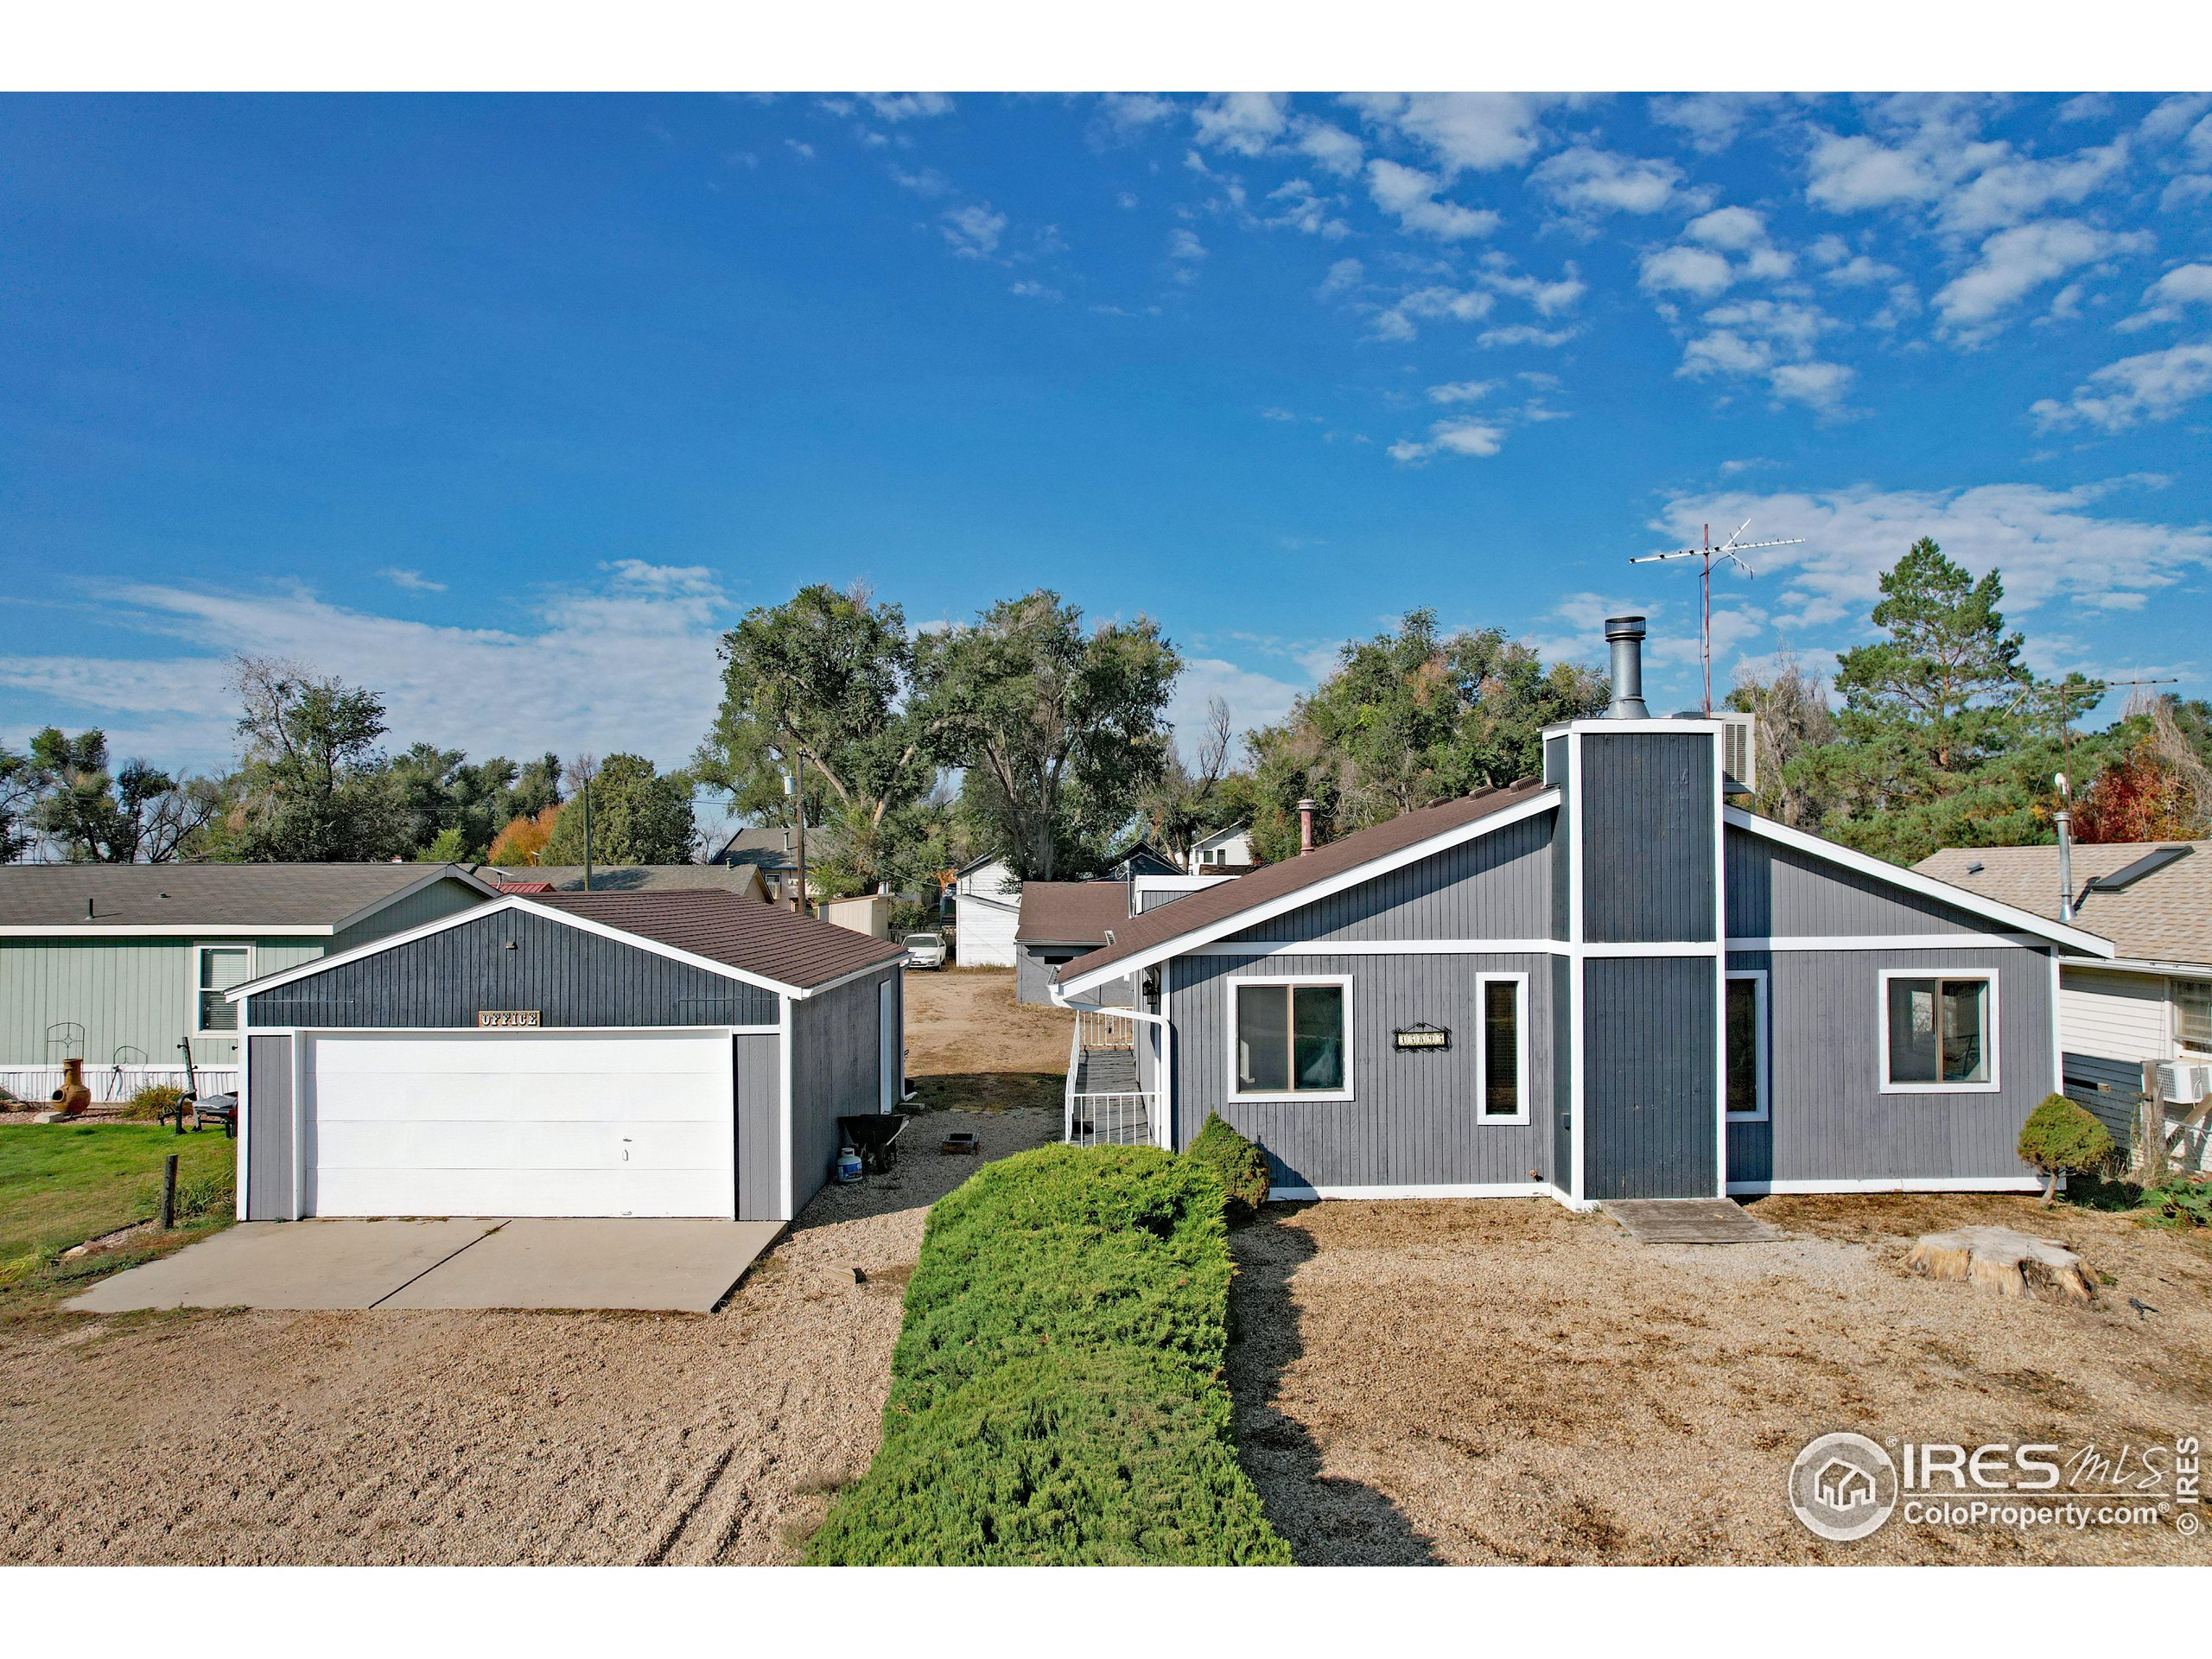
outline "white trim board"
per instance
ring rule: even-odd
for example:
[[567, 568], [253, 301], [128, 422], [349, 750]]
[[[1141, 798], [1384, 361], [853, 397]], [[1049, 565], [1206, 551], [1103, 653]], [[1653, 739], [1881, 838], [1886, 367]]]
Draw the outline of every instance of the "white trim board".
[[[1996, 969], [1935, 965], [1878, 969], [1878, 1003], [1876, 1071], [1878, 1093], [1887, 1096], [1993, 1094], [2000, 1092], [2001, 1025], [1999, 1006], [2000, 974]], [[1974, 1082], [1914, 1081], [1895, 1082], [1890, 1077], [1890, 984], [1896, 980], [1974, 981], [1986, 986], [1983, 1041], [1986, 1079]], [[1938, 1026], [1936, 1034], [1939, 1073], [1942, 1068], [1941, 1003], [1932, 1011]], [[2054, 1004], [2051, 1020], [2056, 1024], [2056, 1009]]]
[[[1060, 988], [1071, 996], [1139, 971], [1166, 957], [1191, 954], [1196, 947], [1214, 944], [1229, 933], [1244, 930], [1554, 809], [1561, 797], [1557, 788], [1545, 788], [1516, 805], [1465, 823], [1328, 878], [1182, 932], [1119, 960], [1066, 980]], [[1148, 914], [1172, 913], [1173, 906]]]
[[524, 910], [531, 916], [556, 922], [779, 995], [805, 1000], [872, 973], [896, 967], [900, 958], [890, 957], [815, 987], [803, 988], [551, 906], [537, 904], [527, 895], [510, 895], [333, 955], [324, 957], [248, 982], [226, 993], [233, 1001], [259, 994], [334, 968], [364, 959], [493, 915]]
[[2097, 958], [2112, 959], [2116, 947], [2102, 938], [1856, 851], [1730, 806], [1722, 812], [1725, 824], [1924, 897], [2009, 925], [2012, 928]]
[[1728, 1196], [1900, 1193], [1908, 1192], [2041, 1192], [2044, 1184], [2039, 1177], [1977, 1177], [1885, 1178], [1729, 1181], [1727, 1186]]
[[[1224, 1102], [1232, 1104], [1350, 1102], [1355, 1099], [1353, 984], [1349, 975], [1295, 975], [1231, 976], [1225, 980], [1226, 1072]], [[1238, 991], [1243, 988], [1278, 988], [1292, 991], [1302, 988], [1336, 988], [1340, 992], [1342, 1052], [1340, 1061], [1343, 1085], [1337, 1089], [1241, 1092], [1238, 1086]], [[1291, 1005], [1295, 998], [1286, 998], [1286, 1041], [1289, 1046], [1288, 1065], [1295, 1066], [1295, 1021]]]
[[1566, 1202], [1567, 1195], [1548, 1182], [1325, 1186], [1294, 1185], [1271, 1186], [1269, 1201], [1442, 1199], [1546, 1197]]
[[1726, 981], [1744, 980], [1755, 987], [1755, 1090], [1757, 1103], [1754, 1112], [1738, 1114], [1729, 1110], [1726, 1104], [1726, 1011], [1725, 986], [1722, 1012], [1723, 1038], [1722, 1099], [1724, 1125], [1764, 1123], [1770, 1122], [1769, 1009], [1769, 971], [1764, 969], [1726, 970]]
[[130, 925], [95, 922], [60, 925], [13, 925], [0, 926], [0, 938], [138, 938], [207, 939], [231, 938], [259, 940], [331, 938], [338, 931], [336, 925], [289, 923], [279, 925], [231, 924], [158, 924]]
[[[1476, 976], [1475, 1011], [1476, 1101], [1474, 1116], [1476, 1128], [1526, 1125], [1531, 1122], [1530, 1016], [1529, 974], [1525, 970], [1478, 971]], [[1490, 1030], [1484, 998], [1488, 985], [1503, 982], [1515, 987], [1514, 1017], [1516, 1113], [1495, 1115], [1487, 1110]]]

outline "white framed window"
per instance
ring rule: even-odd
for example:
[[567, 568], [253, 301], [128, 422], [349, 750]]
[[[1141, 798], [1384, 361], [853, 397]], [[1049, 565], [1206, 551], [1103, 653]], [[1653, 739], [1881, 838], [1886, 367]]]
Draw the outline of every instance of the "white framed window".
[[1478, 1122], [1493, 1124], [1529, 1122], [1529, 1095], [1527, 974], [1517, 973], [1478, 973], [1477, 994]]
[[1880, 970], [1880, 1090], [1885, 1093], [1994, 1092], [1999, 1086], [1998, 1058], [1999, 1003], [1997, 975], [1990, 969], [1911, 969]]
[[1230, 1007], [1227, 1096], [1231, 1102], [1281, 1099], [1350, 1101], [1353, 1096], [1349, 976], [1239, 976], [1228, 982]]
[[2181, 1045], [2197, 1050], [2212, 1050], [2212, 982], [2177, 980], [2172, 982], [2176, 1038]]
[[1726, 1116], [1732, 1122], [1769, 1122], [1768, 972], [1764, 969], [1729, 970], [1726, 977]]
[[195, 1034], [233, 1034], [238, 1029], [238, 1006], [227, 1000], [225, 993], [251, 977], [252, 949], [246, 944], [200, 944], [194, 947], [194, 1001], [193, 1030]]

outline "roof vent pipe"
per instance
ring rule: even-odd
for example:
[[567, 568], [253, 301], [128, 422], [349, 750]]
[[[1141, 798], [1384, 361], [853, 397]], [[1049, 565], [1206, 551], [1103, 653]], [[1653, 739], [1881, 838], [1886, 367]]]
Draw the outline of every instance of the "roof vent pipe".
[[1297, 804], [1300, 824], [1300, 851], [1301, 855], [1312, 853], [1316, 848], [1315, 815], [1319, 809], [1319, 802], [1310, 798], [1300, 799]]
[[1607, 619], [1604, 628], [1611, 649], [1612, 699], [1605, 717], [1616, 720], [1643, 720], [1650, 717], [1641, 691], [1641, 648], [1646, 632], [1645, 620], [1641, 614]]

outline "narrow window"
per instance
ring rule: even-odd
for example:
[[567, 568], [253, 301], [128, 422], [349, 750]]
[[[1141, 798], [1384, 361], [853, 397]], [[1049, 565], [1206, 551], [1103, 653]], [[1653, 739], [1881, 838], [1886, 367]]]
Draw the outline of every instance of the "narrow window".
[[1238, 1093], [1342, 1092], [1345, 1086], [1344, 988], [1339, 985], [1240, 984], [1236, 988], [1236, 1088]]
[[1990, 982], [1987, 977], [1923, 978], [1898, 976], [1887, 981], [1888, 1079], [1892, 1085], [1949, 1085], [1987, 1084], [1990, 1077]]
[[224, 994], [248, 978], [249, 950], [245, 947], [202, 947], [199, 952], [197, 1000], [198, 1015], [197, 1030], [201, 1033], [232, 1033], [237, 1030], [237, 1008]]
[[1521, 1069], [1521, 985], [1517, 980], [1496, 978], [1481, 981], [1483, 1030], [1483, 1116], [1486, 1117], [1519, 1117], [1523, 1110]]
[[1731, 1116], [1756, 1118], [1762, 1114], [1760, 986], [1757, 977], [1731, 976], [1726, 982], [1727, 1113]]
[[2177, 1035], [2180, 1042], [2196, 1050], [2212, 1049], [2212, 983], [2190, 981], [2177, 981], [2174, 987]]

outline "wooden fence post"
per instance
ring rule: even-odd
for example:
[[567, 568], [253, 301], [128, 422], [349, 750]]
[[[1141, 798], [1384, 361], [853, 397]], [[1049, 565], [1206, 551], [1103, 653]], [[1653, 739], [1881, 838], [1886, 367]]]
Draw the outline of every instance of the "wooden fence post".
[[175, 1227], [175, 1205], [179, 1160], [177, 1154], [171, 1154], [166, 1159], [160, 1210], [160, 1228], [165, 1231]]

